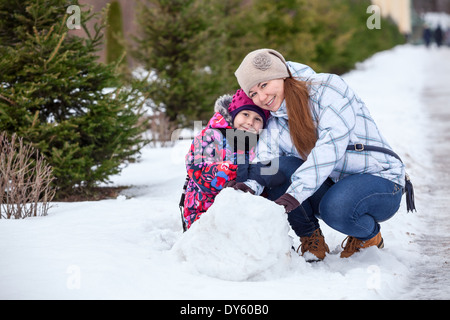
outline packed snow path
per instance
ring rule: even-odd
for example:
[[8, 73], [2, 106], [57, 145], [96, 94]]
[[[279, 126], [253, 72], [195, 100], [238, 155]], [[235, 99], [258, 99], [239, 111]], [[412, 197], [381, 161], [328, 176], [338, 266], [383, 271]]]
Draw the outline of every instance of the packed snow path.
[[426, 226], [424, 233], [417, 241], [420, 245], [422, 257], [418, 264], [411, 286], [412, 291], [409, 297], [420, 299], [450, 299], [450, 210], [449, 205], [450, 183], [450, 163], [449, 159], [450, 155], [450, 49], [432, 47], [428, 53], [429, 58], [425, 64], [424, 83], [421, 100], [424, 106], [425, 116], [429, 116], [430, 129], [427, 134], [428, 150], [432, 156], [433, 165], [430, 172], [422, 173], [430, 176], [421, 192], [426, 192], [421, 196], [427, 199], [426, 206], [420, 209], [424, 214]]

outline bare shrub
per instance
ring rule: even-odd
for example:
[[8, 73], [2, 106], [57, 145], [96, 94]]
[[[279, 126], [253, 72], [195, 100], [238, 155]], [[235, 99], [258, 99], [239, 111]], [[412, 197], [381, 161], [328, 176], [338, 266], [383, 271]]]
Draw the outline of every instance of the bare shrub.
[[34, 216], [46, 216], [56, 190], [51, 185], [53, 178], [52, 169], [46, 162], [42, 155], [34, 148], [30, 145], [24, 144], [22, 138], [18, 138], [14, 133], [10, 139], [4, 131], [0, 136], [0, 218], [16, 218], [16, 219]]

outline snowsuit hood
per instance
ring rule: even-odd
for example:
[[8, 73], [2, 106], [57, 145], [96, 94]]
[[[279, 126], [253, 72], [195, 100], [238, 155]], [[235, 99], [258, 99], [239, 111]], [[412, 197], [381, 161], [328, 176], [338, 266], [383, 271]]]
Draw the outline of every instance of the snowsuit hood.
[[232, 95], [227, 94], [218, 98], [215, 103], [214, 108], [215, 113], [208, 123], [207, 127], [219, 129], [220, 128], [224, 128], [228, 129], [233, 127], [232, 117], [228, 110], [232, 100]]

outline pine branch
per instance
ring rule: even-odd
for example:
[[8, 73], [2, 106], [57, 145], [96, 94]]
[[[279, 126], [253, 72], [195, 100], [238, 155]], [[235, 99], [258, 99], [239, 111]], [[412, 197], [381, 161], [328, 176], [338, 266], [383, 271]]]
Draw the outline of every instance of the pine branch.
[[12, 105], [16, 105], [17, 104], [13, 101], [0, 94], [0, 98], [8, 102]]
[[67, 34], [67, 32], [65, 32], [61, 37], [57, 45], [49, 58], [44, 64], [44, 69], [47, 69], [47, 66], [50, 61], [54, 58], [56, 54], [59, 50], [64, 39]]

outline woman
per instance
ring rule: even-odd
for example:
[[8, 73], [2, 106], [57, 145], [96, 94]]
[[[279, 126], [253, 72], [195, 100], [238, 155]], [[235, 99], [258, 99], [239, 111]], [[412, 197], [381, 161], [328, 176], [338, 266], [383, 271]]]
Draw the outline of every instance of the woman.
[[[379, 223], [392, 217], [399, 208], [405, 182], [405, 172], [403, 163], [392, 155], [384, 152], [367, 150], [368, 146], [382, 147], [389, 153], [391, 148], [378, 129], [365, 104], [339, 76], [331, 74], [317, 74], [308, 66], [293, 62], [287, 62], [279, 52], [271, 49], [261, 49], [248, 53], [235, 73], [240, 86], [256, 105], [271, 112], [272, 116], [258, 143], [257, 161], [278, 159], [280, 169], [291, 180], [280, 187], [266, 188], [270, 199], [285, 207], [291, 227], [300, 238], [302, 255], [309, 251], [315, 259], [323, 259], [329, 251], [319, 225], [318, 217], [334, 229], [348, 235], [340, 257], [348, 257], [361, 249], [372, 246], [383, 247]], [[249, 180], [236, 184], [235, 188], [259, 194], [265, 189], [255, 181]]]

